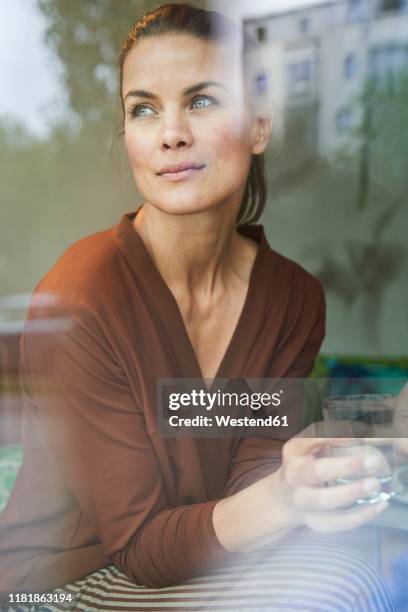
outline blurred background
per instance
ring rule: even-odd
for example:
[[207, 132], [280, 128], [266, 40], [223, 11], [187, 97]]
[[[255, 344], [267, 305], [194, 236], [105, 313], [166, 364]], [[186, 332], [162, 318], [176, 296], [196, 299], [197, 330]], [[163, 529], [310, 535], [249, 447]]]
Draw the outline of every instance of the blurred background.
[[[219, 9], [244, 25], [261, 47], [262, 62], [251, 62], [250, 74], [254, 95], [271, 99], [275, 118], [272, 142], [266, 154], [270, 197], [262, 220], [272, 248], [298, 262], [322, 281], [327, 298], [327, 334], [313, 374], [318, 379], [361, 381], [357, 387], [346, 387], [356, 393], [367, 392], [367, 379], [408, 379], [408, 203], [408, 0], [208, 0], [191, 4]], [[0, 2], [0, 513], [7, 502], [22, 461], [21, 430], [21, 399], [18, 380], [19, 340], [30, 292], [68, 246], [80, 238], [116, 224], [124, 212], [135, 210], [142, 201], [133, 183], [119, 134], [121, 125], [117, 65], [120, 43], [140, 14], [162, 2], [132, 0], [11, 0]], [[391, 572], [391, 562], [407, 549], [401, 530], [387, 530], [381, 562], [390, 576], [404, 568], [405, 578], [397, 583], [405, 589], [408, 558]], [[386, 527], [405, 526], [408, 521], [392, 516]], [[378, 536], [369, 534], [369, 541], [380, 551]]]
[[[297, 261], [320, 278], [325, 288], [328, 306], [328, 324], [323, 353], [364, 356], [368, 358], [406, 358], [408, 321], [407, 225], [408, 148], [408, 0], [233, 0], [211, 4], [242, 21], [260, 43], [264, 65], [255, 65], [251, 76], [256, 93], [271, 97], [276, 111], [276, 137], [268, 152], [269, 202], [262, 220], [272, 247]], [[11, 304], [9, 296], [29, 293], [67, 247], [78, 238], [115, 224], [124, 212], [135, 209], [140, 200], [129, 171], [119, 132], [121, 118], [117, 86], [117, 59], [120, 42], [140, 14], [157, 3], [140, 0], [15, 0], [0, 4], [0, 293], [4, 312]], [[209, 7], [209, 2], [192, 2], [199, 6]]]

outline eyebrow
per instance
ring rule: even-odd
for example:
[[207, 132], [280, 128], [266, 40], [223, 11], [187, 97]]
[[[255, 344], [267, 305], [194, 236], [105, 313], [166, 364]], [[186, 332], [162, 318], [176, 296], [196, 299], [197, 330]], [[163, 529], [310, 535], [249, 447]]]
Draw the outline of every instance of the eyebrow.
[[[209, 80], [207, 81], [203, 81], [184, 89], [181, 93], [186, 96], [196, 93], [211, 86], [216, 86], [226, 90], [225, 86], [223, 84], [216, 81]], [[146, 90], [131, 90], [124, 96], [124, 101], [129, 97], [136, 97], [152, 99], [156, 99], [158, 97], [153, 93]]]

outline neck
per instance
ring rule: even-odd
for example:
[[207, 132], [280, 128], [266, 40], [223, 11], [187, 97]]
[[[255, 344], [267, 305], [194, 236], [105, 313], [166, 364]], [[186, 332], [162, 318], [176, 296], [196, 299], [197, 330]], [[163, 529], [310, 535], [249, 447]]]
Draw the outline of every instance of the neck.
[[232, 284], [248, 282], [256, 248], [255, 243], [239, 234], [235, 227], [235, 220], [237, 212], [234, 207], [187, 215], [171, 215], [149, 204], [145, 203], [136, 216], [134, 224], [164, 281], [177, 294], [188, 294], [199, 300], [206, 301]]

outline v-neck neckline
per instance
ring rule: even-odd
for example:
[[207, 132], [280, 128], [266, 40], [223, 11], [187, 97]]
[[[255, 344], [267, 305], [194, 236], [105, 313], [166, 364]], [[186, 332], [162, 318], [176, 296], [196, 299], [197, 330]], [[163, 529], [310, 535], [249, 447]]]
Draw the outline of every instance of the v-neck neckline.
[[[154, 303], [173, 347], [183, 378], [192, 378], [205, 380], [201, 368], [197, 355], [189, 335], [179, 306], [175, 297], [158, 270], [140, 235], [134, 227], [133, 222], [138, 210], [124, 214], [119, 224], [112, 228], [112, 237], [136, 272], [143, 277], [143, 291], [149, 294], [154, 293]], [[256, 295], [260, 288], [259, 278], [265, 261], [265, 255], [269, 248], [262, 225], [243, 225], [238, 228], [239, 233], [254, 240], [258, 243], [258, 249], [253, 262], [244, 303], [234, 330], [213, 378], [207, 380], [235, 377], [240, 377], [239, 357], [246, 348], [240, 345], [240, 339], [245, 328], [251, 325], [251, 316], [256, 314], [258, 302]]]

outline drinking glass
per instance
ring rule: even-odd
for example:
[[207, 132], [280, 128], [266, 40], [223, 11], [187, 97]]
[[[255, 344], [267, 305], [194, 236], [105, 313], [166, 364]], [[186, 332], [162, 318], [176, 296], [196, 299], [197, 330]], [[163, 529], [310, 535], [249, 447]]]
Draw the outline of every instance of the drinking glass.
[[[395, 495], [395, 473], [405, 461], [405, 456], [399, 452], [395, 442], [393, 396], [384, 394], [364, 394], [360, 395], [330, 396], [323, 399], [323, 414], [325, 429], [325, 436], [333, 438], [339, 438], [339, 443], [332, 442], [330, 451], [331, 456], [345, 456], [361, 454], [378, 458], [378, 467], [371, 475], [377, 478], [380, 484], [379, 490], [370, 496], [358, 500], [357, 504], [375, 503], [382, 500], [387, 500]], [[363, 477], [362, 473], [354, 476], [337, 479], [335, 484], [347, 484]]]

